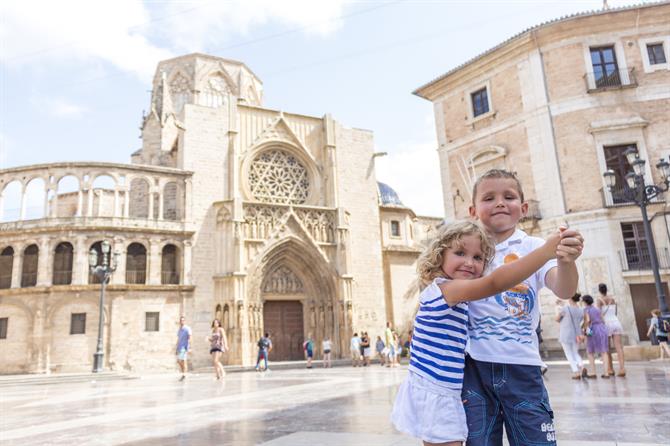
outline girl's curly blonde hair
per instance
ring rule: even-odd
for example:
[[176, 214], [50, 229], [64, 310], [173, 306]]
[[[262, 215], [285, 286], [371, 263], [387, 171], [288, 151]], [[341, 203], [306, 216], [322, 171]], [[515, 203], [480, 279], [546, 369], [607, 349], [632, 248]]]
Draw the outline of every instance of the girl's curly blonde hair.
[[460, 245], [460, 241], [464, 236], [473, 235], [478, 236], [481, 242], [481, 248], [484, 256], [485, 264], [488, 265], [495, 255], [495, 247], [494, 243], [481, 225], [471, 220], [463, 220], [445, 224], [438, 228], [433, 238], [429, 240], [428, 244], [423, 252], [417, 260], [417, 270], [419, 281], [423, 286], [428, 286], [436, 277], [445, 277], [442, 267], [445, 250]]

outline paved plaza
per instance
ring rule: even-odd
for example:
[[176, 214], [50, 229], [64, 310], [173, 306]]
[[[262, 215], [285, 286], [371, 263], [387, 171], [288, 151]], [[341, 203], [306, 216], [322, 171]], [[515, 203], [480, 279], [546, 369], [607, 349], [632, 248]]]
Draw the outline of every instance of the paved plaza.
[[[229, 373], [223, 382], [215, 382], [209, 374], [192, 375], [186, 382], [178, 382], [175, 375], [157, 375], [128, 380], [5, 386], [0, 389], [0, 442], [1, 446], [20, 445], [120, 445], [153, 446], [186, 445], [341, 446], [420, 445], [419, 441], [401, 434], [391, 427], [389, 416], [397, 387], [407, 373], [406, 368], [388, 369], [374, 365], [366, 368], [300, 369], [274, 371], [262, 374], [253, 372]], [[630, 363], [627, 378], [573, 382], [566, 365], [551, 362], [546, 381], [555, 413], [559, 444], [584, 446], [625, 445], [667, 445], [670, 441], [670, 362]]]

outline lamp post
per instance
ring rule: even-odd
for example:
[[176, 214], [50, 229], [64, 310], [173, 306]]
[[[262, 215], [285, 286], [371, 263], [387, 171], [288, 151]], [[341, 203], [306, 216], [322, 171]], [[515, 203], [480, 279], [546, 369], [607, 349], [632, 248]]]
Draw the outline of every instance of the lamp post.
[[647, 236], [649, 256], [660, 310], [663, 315], [669, 312], [660, 276], [658, 259], [652, 231], [646, 208], [648, 203], [654, 198], [663, 192], [668, 191], [670, 184], [670, 163], [662, 158], [655, 167], [661, 172], [662, 183], [658, 185], [645, 185], [644, 172], [645, 160], [641, 158], [636, 148], [629, 148], [624, 153], [629, 163], [633, 167], [633, 171], [627, 173], [625, 178], [628, 186], [620, 191], [615, 191], [616, 175], [613, 170], [608, 170], [603, 174], [606, 183], [612, 195], [634, 202], [640, 208], [645, 232]]
[[98, 263], [99, 255], [95, 249], [90, 249], [88, 260], [91, 273], [98, 277], [101, 283], [101, 288], [99, 306], [99, 317], [97, 347], [94, 356], [93, 372], [96, 373], [103, 371], [103, 330], [104, 328], [103, 323], [105, 286], [117, 266], [119, 253], [115, 252], [110, 257], [111, 245], [107, 240], [101, 241], [101, 254], [100, 263]]

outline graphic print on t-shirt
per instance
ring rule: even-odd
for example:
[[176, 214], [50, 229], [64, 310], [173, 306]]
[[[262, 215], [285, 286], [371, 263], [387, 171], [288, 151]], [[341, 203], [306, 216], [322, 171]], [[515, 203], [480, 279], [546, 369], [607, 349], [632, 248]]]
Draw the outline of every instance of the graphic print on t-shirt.
[[[491, 316], [472, 318], [469, 322], [470, 338], [477, 340], [495, 339], [502, 342], [512, 341], [528, 345], [532, 342], [530, 336], [533, 330], [532, 323], [532, 311], [535, 305], [535, 293], [530, 285], [525, 281], [501, 293], [495, 295], [492, 299], [505, 310], [507, 317], [499, 318]], [[519, 255], [515, 253], [510, 253], [504, 256], [503, 263], [507, 264], [519, 260]], [[477, 326], [477, 333], [473, 334], [473, 325]]]

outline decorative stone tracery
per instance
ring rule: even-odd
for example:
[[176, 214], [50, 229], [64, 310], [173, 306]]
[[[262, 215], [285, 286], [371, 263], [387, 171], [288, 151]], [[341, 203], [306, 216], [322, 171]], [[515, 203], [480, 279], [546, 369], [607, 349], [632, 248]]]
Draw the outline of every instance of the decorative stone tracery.
[[301, 162], [294, 156], [282, 150], [272, 149], [260, 153], [251, 163], [248, 177], [251, 194], [258, 201], [270, 203], [293, 204], [304, 204], [309, 194], [309, 188], [310, 184], [307, 170]]
[[257, 204], [244, 204], [244, 222], [242, 226], [244, 238], [254, 240], [267, 240], [273, 232], [285, 223], [291, 211], [296, 218], [310, 235], [315, 242], [324, 243], [335, 243], [335, 215], [333, 211], [327, 209], [279, 206]]
[[265, 293], [282, 294], [296, 294], [304, 292], [303, 284], [299, 277], [296, 276], [294, 272], [285, 266], [281, 266], [265, 277], [262, 287], [262, 291]]

